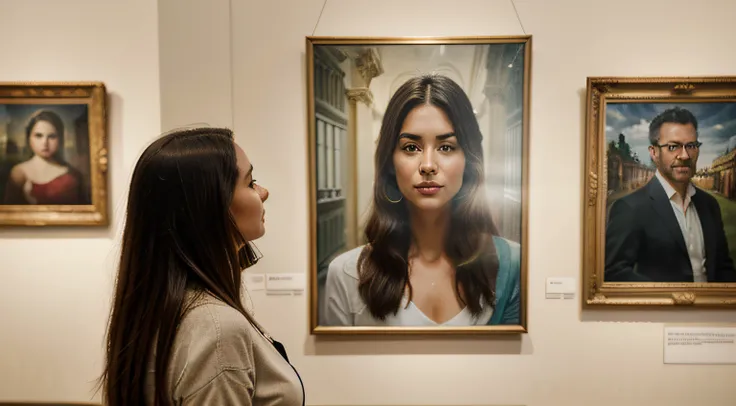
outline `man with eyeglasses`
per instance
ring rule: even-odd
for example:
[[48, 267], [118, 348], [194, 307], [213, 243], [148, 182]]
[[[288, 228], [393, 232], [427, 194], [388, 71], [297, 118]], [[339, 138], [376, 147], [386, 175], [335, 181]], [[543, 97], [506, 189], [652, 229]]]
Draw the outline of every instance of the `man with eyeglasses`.
[[698, 140], [698, 123], [693, 114], [684, 108], [676, 107], [663, 112], [653, 119], [649, 127], [649, 153], [657, 168], [655, 176], [643, 187], [613, 203], [608, 216], [606, 232], [605, 282], [736, 282], [736, 272], [730, 256], [719, 205], [713, 196], [693, 185], [691, 180], [695, 173], [701, 144]]

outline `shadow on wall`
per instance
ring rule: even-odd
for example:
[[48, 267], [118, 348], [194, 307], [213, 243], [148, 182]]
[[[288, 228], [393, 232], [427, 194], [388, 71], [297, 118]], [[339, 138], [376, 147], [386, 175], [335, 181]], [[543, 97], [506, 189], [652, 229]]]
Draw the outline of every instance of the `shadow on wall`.
[[102, 406], [98, 403], [69, 403], [47, 402], [0, 402], [0, 406]]
[[[310, 336], [305, 343], [305, 355], [370, 355], [445, 354], [483, 354], [520, 355], [531, 354], [533, 350], [529, 341], [523, 346], [522, 336], [515, 334], [496, 336], [424, 337], [420, 341], [416, 341], [416, 337], [389, 334], [384, 336], [374, 336], [358, 338], [349, 335], [345, 336]], [[462, 345], [458, 345], [458, 341], [462, 341]]]

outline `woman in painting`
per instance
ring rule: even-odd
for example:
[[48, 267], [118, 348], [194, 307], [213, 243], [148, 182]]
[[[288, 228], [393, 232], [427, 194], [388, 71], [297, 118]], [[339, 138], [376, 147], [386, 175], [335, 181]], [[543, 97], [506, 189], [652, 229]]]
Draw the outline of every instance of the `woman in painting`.
[[242, 273], [260, 259], [252, 242], [265, 234], [265, 203], [269, 192], [255, 181], [253, 164], [227, 128], [190, 128], [171, 132], [156, 140], [147, 147], [134, 168], [129, 191], [121, 254], [107, 339], [106, 366], [101, 382], [104, 393], [102, 403], [109, 406], [148, 405], [227, 405], [240, 406], [263, 405], [304, 405], [304, 390], [298, 373], [292, 366], [283, 345], [271, 337], [243, 303]]
[[5, 204], [60, 205], [88, 204], [80, 173], [64, 160], [63, 154], [64, 148], [65, 130], [63, 121], [56, 113], [46, 110], [41, 110], [34, 114], [30, 119], [25, 129], [26, 142], [32, 153], [31, 158], [14, 166], [11, 170], [5, 193]]
[[520, 307], [520, 245], [499, 236], [485, 199], [482, 136], [469, 99], [462, 89], [449, 78], [438, 75], [427, 75], [409, 80], [400, 87], [389, 101], [380, 131], [375, 158], [375, 176], [372, 206], [365, 228], [366, 245], [344, 252], [330, 263], [326, 284], [326, 325], [337, 326], [454, 326], [518, 324]]

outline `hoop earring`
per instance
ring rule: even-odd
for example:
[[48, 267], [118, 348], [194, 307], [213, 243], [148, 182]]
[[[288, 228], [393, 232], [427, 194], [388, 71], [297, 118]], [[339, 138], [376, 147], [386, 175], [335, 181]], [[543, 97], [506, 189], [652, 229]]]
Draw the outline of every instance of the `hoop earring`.
[[400, 194], [400, 196], [398, 200], [392, 200], [387, 194], [385, 186], [383, 188], [383, 193], [386, 200], [391, 203], [394, 204], [401, 202], [403, 199], [403, 195]]

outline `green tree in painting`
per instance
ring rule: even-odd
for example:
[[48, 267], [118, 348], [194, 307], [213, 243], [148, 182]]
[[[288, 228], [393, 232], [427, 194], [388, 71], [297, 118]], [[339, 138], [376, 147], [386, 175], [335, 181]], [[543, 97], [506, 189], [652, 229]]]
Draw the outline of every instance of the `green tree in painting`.
[[627, 162], [640, 162], [637, 153], [632, 153], [630, 145], [626, 141], [625, 135], [621, 133], [618, 137], [618, 142], [612, 140], [608, 145], [608, 152], [609, 157], [614, 154], [621, 157], [622, 161]]

